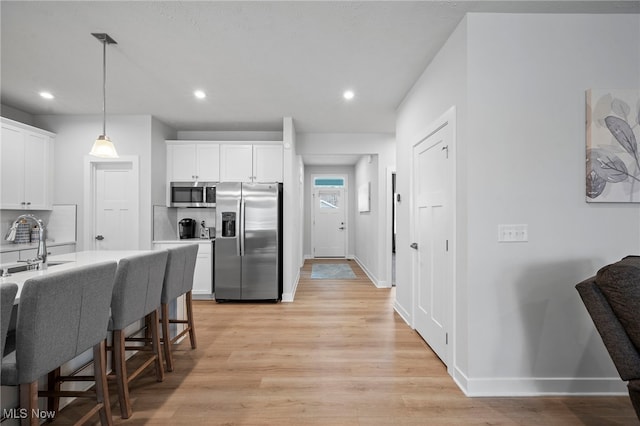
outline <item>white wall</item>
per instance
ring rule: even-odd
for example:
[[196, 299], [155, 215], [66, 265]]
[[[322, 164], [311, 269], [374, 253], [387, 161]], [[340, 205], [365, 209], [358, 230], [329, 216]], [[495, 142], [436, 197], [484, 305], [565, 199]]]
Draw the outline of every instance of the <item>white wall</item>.
[[283, 132], [273, 131], [178, 131], [175, 139], [180, 140], [227, 141], [283, 141]]
[[455, 302], [456, 314], [456, 328], [452, 334], [455, 343], [454, 364], [466, 372], [468, 349], [467, 343], [466, 252], [466, 186], [461, 184], [466, 180], [465, 159], [467, 155], [465, 142], [467, 67], [467, 22], [466, 17], [450, 37], [443, 48], [415, 84], [399, 108], [396, 127], [397, 149], [397, 191], [402, 199], [397, 205], [396, 286], [395, 309], [409, 324], [413, 323], [412, 259], [414, 252], [408, 247], [413, 240], [410, 227], [411, 219], [411, 200], [412, 148], [439, 117], [452, 106], [456, 106], [457, 135], [456, 148], [457, 174], [456, 178], [460, 183], [456, 191], [457, 216], [455, 222], [457, 233], [455, 248], [458, 257], [456, 298]]
[[[354, 215], [354, 222], [352, 227], [355, 231], [355, 258], [373, 282], [378, 285], [386, 278], [379, 275], [384, 263], [379, 262], [378, 254], [379, 248], [384, 242], [385, 233], [383, 228], [379, 228], [379, 217], [385, 215], [384, 205], [380, 203], [379, 187], [385, 185], [385, 180], [378, 180], [378, 155], [366, 155], [361, 157], [355, 166], [355, 181], [352, 187], [354, 193], [355, 203], [353, 207]], [[360, 212], [358, 207], [359, 190], [361, 186], [370, 184], [370, 212]], [[380, 230], [373, 233], [372, 230]]]
[[[453, 104], [458, 107], [457, 206], [457, 262], [455, 349], [455, 377], [469, 395], [510, 395], [548, 393], [626, 392], [574, 287], [576, 283], [594, 274], [601, 266], [640, 251], [640, 207], [636, 204], [586, 204], [585, 199], [585, 89], [592, 88], [640, 87], [639, 15], [469, 14], [401, 106], [398, 119], [399, 159], [398, 172], [400, 192], [407, 191], [407, 177], [400, 174], [407, 164], [412, 132]], [[528, 223], [529, 243], [497, 243], [497, 225]], [[407, 299], [408, 276], [400, 271], [411, 266], [406, 250], [398, 251], [398, 306], [410, 310], [411, 300]], [[406, 245], [408, 211], [404, 207], [399, 218], [399, 247]], [[445, 71], [447, 62], [458, 79], [459, 87]]]
[[175, 130], [155, 118], [152, 118], [151, 125], [151, 144], [150, 148], [151, 168], [151, 207], [150, 211], [143, 213], [149, 217], [148, 225], [152, 241], [154, 237], [153, 225], [154, 227], [154, 217], [153, 206], [157, 205], [162, 206], [166, 206], [167, 183], [167, 166], [166, 168], [167, 157], [166, 140], [173, 140], [177, 137]]
[[[49, 130], [57, 134], [56, 140], [53, 201], [57, 204], [78, 204], [78, 250], [83, 250], [83, 237], [87, 231], [84, 222], [85, 202], [83, 198], [84, 190], [84, 159], [102, 128], [102, 117], [87, 115], [62, 116], [54, 115], [35, 116], [36, 125]], [[152, 201], [158, 203], [157, 197], [161, 189], [155, 185], [162, 185], [165, 181], [159, 168], [165, 169], [166, 161], [159, 165], [152, 164], [153, 161], [161, 161], [162, 157], [159, 146], [165, 135], [171, 134], [170, 129], [147, 115], [116, 116], [108, 116], [107, 130], [120, 156], [135, 155], [139, 157], [140, 199], [139, 209], [140, 217], [137, 225], [140, 229], [139, 249], [151, 248], [152, 230]], [[155, 147], [152, 154], [152, 145]]]
[[303, 263], [302, 248], [302, 227], [303, 209], [301, 196], [304, 182], [303, 175], [304, 171], [300, 158], [297, 154], [297, 141], [293, 119], [287, 116], [283, 120], [283, 170], [284, 174], [283, 185], [283, 207], [284, 211], [283, 218], [283, 293], [282, 300], [286, 302], [294, 301], [295, 293], [299, 279], [299, 271]]
[[3, 117], [26, 124], [30, 125], [35, 126], [35, 120], [33, 115], [12, 107], [5, 105], [0, 105], [0, 115]]

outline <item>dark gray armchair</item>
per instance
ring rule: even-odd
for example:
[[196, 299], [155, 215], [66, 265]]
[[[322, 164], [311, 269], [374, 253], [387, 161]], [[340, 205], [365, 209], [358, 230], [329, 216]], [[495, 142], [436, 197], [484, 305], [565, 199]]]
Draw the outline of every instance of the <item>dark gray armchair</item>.
[[600, 269], [596, 276], [591, 277], [576, 285], [578, 291], [617, 369], [622, 380], [628, 382], [629, 395], [637, 415], [640, 420], [640, 256], [628, 256], [620, 261]]

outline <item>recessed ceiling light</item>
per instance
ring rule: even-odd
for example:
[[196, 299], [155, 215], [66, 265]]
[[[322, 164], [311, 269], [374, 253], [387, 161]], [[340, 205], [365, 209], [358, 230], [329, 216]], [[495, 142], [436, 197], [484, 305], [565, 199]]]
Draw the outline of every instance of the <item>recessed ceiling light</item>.
[[54, 99], [54, 96], [49, 92], [44, 91], [39, 93], [40, 96], [45, 99]]
[[355, 94], [352, 90], [348, 90], [343, 93], [343, 95], [344, 99], [349, 100], [353, 99], [355, 95]]
[[203, 99], [206, 98], [206, 93], [204, 91], [200, 90], [196, 90], [195, 92], [194, 90], [194, 96], [199, 99]]

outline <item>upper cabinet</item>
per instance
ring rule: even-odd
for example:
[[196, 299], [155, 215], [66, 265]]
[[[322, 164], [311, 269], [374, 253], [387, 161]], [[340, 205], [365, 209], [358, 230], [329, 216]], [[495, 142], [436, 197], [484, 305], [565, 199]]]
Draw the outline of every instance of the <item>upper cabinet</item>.
[[10, 120], [2, 118], [2, 124], [0, 143], [0, 208], [22, 210], [28, 209], [37, 210], [52, 210], [53, 150], [55, 134]]
[[283, 148], [281, 144], [221, 144], [220, 149], [220, 181], [237, 182], [283, 182]]
[[232, 182], [250, 182], [253, 175], [253, 146], [248, 144], [223, 144], [221, 147], [221, 181]]
[[220, 145], [216, 143], [206, 142], [197, 142], [167, 141], [167, 171], [168, 181], [203, 181], [218, 182], [220, 179]]
[[167, 147], [167, 182], [189, 182], [193, 181], [216, 182], [283, 182], [283, 147], [281, 143], [269, 142], [248, 142], [250, 143], [195, 141], [166, 141]]

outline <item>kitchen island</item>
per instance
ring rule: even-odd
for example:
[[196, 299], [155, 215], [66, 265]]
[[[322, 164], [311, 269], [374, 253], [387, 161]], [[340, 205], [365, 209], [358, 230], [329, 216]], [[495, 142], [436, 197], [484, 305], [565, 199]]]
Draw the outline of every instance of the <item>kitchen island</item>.
[[[18, 286], [18, 292], [16, 298], [16, 305], [19, 301], [20, 293], [25, 282], [31, 278], [57, 272], [108, 261], [118, 261], [123, 258], [134, 255], [149, 252], [151, 250], [100, 250], [96, 251], [85, 251], [56, 255], [47, 257], [50, 264], [46, 270], [32, 270], [14, 273], [9, 276], [1, 276], [0, 283], [16, 283]], [[0, 265], [3, 268], [17, 264], [14, 263], [10, 264]]]
[[[19, 297], [24, 284], [28, 279], [44, 275], [108, 261], [118, 261], [126, 257], [148, 252], [152, 250], [121, 250], [115, 251], [103, 250], [99, 251], [85, 251], [49, 256], [47, 261], [56, 265], [51, 265], [45, 270], [33, 270], [14, 273], [9, 276], [0, 278], [0, 283], [15, 283], [19, 286], [15, 304], [19, 304]], [[18, 387], [2, 386], [0, 392], [2, 396], [0, 407], [3, 411], [16, 408], [19, 404]], [[92, 351], [88, 351], [62, 366], [62, 375], [70, 374], [80, 368], [84, 368], [92, 358]], [[68, 384], [74, 390], [86, 390], [92, 386], [92, 381]], [[142, 321], [138, 321], [128, 328], [129, 332], [134, 332], [140, 328]], [[17, 306], [14, 306], [13, 317], [9, 328], [15, 328]], [[9, 419], [6, 424], [10, 426], [18, 423], [17, 419]], [[62, 399], [61, 408], [68, 404], [73, 399]], [[21, 264], [12, 263], [0, 265], [0, 267], [12, 266]], [[130, 352], [129, 356], [134, 355]]]

